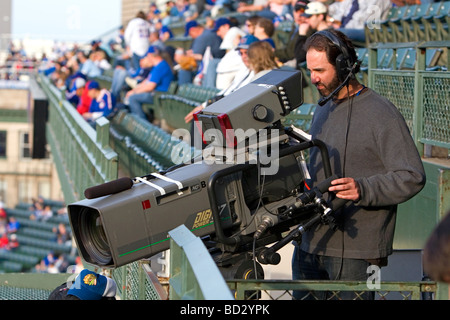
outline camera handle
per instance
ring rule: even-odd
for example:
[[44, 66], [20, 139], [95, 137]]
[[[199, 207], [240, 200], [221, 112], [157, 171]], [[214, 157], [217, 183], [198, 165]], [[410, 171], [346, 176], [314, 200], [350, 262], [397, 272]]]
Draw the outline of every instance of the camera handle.
[[[238, 164], [218, 171], [212, 174], [207, 184], [207, 188], [214, 224], [216, 236], [219, 242], [226, 245], [235, 246], [239, 244], [241, 240], [239, 236], [229, 237], [226, 236], [221, 225], [221, 220], [219, 211], [219, 207], [215, 193], [215, 186], [218, 180], [224, 176], [244, 170], [256, 165], [254, 164], [244, 163], [246, 164]], [[280, 150], [279, 155], [280, 158], [287, 155], [314, 147], [319, 147], [325, 172], [327, 178], [331, 176], [331, 167], [326, 146], [321, 140], [312, 140], [310, 141], [301, 142], [295, 145]], [[285, 129], [287, 133], [290, 129]]]
[[337, 228], [332, 213], [344, 205], [348, 200], [336, 198], [329, 204], [320, 196], [316, 196], [313, 201], [319, 210], [314, 216], [304, 223], [297, 226], [285, 237], [269, 248], [265, 248], [258, 253], [257, 258], [260, 263], [276, 265], [281, 261], [281, 256], [277, 251], [304, 233], [312, 227], [321, 221], [325, 224], [328, 224], [333, 231]]

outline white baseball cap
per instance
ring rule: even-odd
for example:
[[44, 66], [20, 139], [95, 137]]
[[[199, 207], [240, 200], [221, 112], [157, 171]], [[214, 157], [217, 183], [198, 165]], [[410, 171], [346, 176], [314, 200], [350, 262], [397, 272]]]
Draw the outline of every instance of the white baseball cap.
[[314, 1], [307, 4], [305, 11], [302, 15], [302, 16], [309, 17], [313, 15], [322, 14], [327, 13], [327, 9], [326, 5], [321, 2], [318, 1]]

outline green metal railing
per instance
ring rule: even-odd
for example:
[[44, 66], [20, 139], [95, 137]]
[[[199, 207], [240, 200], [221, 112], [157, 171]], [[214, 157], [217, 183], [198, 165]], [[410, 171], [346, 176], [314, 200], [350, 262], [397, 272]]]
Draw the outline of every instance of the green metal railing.
[[46, 135], [50, 145], [62, 187], [66, 203], [72, 203], [84, 198], [84, 190], [88, 187], [116, 179], [118, 175], [118, 160], [116, 152], [109, 146], [109, 121], [103, 117], [97, 120], [96, 129], [92, 128], [66, 99], [65, 94], [56, 88], [47, 77], [40, 75], [38, 80], [49, 101], [49, 116]]
[[[404, 117], [412, 134], [419, 152], [424, 155], [424, 144], [450, 149], [450, 79], [448, 50], [450, 46], [450, 41], [433, 41], [435, 42], [398, 43], [377, 44], [370, 46], [369, 59], [369, 86], [376, 91], [387, 98], [396, 105]], [[397, 60], [400, 50], [406, 48], [415, 48], [415, 61], [413, 70], [403, 69], [398, 69], [399, 64]], [[438, 48], [442, 50], [440, 59], [441, 63], [433, 64], [435, 68], [430, 68], [430, 53], [433, 48]], [[388, 69], [382, 69], [379, 65], [381, 52], [392, 57]], [[431, 71], [436, 68], [440, 71]]]

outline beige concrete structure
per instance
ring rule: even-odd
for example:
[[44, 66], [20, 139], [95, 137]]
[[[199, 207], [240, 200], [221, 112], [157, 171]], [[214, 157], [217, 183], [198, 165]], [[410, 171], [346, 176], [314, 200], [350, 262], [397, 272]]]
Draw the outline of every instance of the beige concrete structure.
[[40, 196], [51, 199], [58, 200], [62, 199], [61, 189], [55, 168], [52, 161], [51, 157], [43, 159], [32, 159], [33, 135], [33, 111], [32, 98], [27, 88], [24, 88], [24, 84], [19, 82], [9, 81], [5, 89], [6, 83], [0, 84], [0, 198], [4, 203], [6, 207], [13, 207], [20, 202], [31, 202], [33, 198]]

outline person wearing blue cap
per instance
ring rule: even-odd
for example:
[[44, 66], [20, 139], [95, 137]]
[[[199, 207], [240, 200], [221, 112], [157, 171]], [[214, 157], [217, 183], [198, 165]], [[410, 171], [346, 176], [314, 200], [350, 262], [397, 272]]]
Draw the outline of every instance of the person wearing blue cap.
[[214, 97], [203, 103], [195, 108], [185, 116], [185, 122], [187, 123], [191, 122], [193, 118], [193, 114], [203, 109], [208, 105], [216, 101], [240, 88], [244, 86], [253, 80], [254, 72], [249, 68], [248, 51], [249, 47], [251, 44], [259, 41], [255, 36], [251, 35], [246, 35], [240, 39], [239, 43], [234, 50], [238, 51], [243, 63], [230, 85], [222, 90]]
[[115, 281], [112, 279], [84, 268], [78, 275], [73, 283], [66, 282], [54, 289], [49, 296], [47, 300], [116, 300], [117, 285]]
[[169, 60], [161, 50], [161, 49], [155, 46], [150, 46], [145, 57], [141, 59], [141, 65], [145, 68], [152, 68], [147, 78], [143, 81], [136, 85], [137, 86], [127, 92], [125, 98], [125, 102], [129, 107], [132, 113], [136, 114], [138, 116], [151, 122], [154, 120], [153, 110], [149, 110], [150, 114], [146, 115], [142, 108], [142, 104], [153, 104], [153, 99], [155, 91], [162, 92], [167, 92], [174, 77], [174, 75], [171, 64], [166, 60]]
[[82, 114], [83, 118], [87, 120], [89, 124], [95, 127], [95, 121], [103, 116], [106, 117], [113, 111], [115, 104], [115, 100], [112, 94], [106, 89], [102, 89], [97, 81], [90, 81], [87, 86], [88, 95], [92, 100], [88, 112]]
[[[178, 76], [178, 84], [192, 83], [195, 76], [200, 73], [203, 72], [201, 68], [203, 59], [208, 47], [210, 48], [210, 56], [217, 58], [222, 58], [225, 54], [225, 50], [220, 49], [220, 47], [222, 40], [213, 30], [204, 28], [206, 27], [193, 21], [189, 21], [186, 25], [186, 34], [193, 39], [190, 49], [185, 52], [181, 52], [182, 50], [177, 49], [175, 56], [175, 62], [179, 65]], [[186, 57], [192, 57], [196, 62], [196, 67], [192, 69], [183, 69], [181, 61], [185, 61]]]

